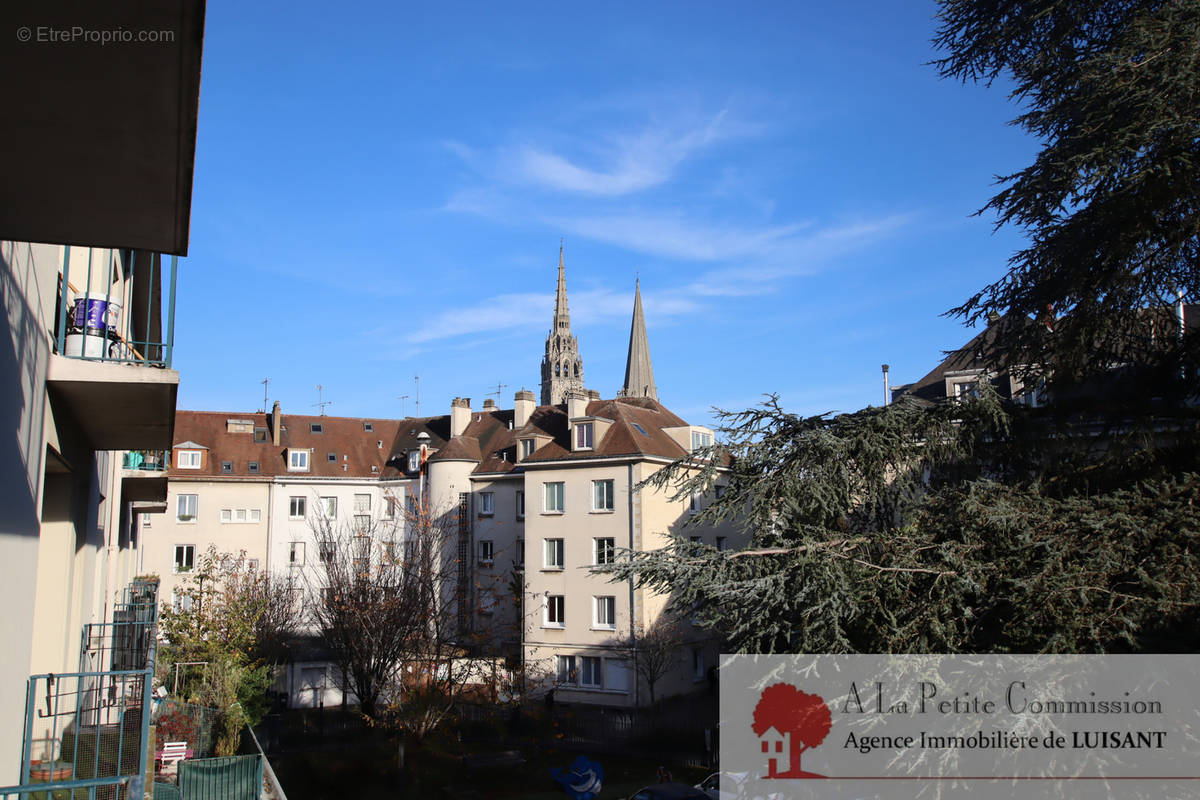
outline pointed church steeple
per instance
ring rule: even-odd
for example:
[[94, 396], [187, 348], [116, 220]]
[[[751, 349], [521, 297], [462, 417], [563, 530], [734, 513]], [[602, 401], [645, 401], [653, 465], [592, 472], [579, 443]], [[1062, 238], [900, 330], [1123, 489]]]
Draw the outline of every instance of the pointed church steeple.
[[624, 385], [618, 396], [625, 397], [648, 397], [658, 400], [654, 378], [642, 304], [639, 279], [635, 285], [635, 297]]
[[544, 357], [541, 366], [541, 405], [554, 405], [565, 402], [567, 392], [571, 390], [583, 390], [583, 365], [578, 353], [578, 344], [575, 336], [571, 334], [565, 275], [563, 248], [560, 242], [555, 309], [552, 327], [547, 337]]

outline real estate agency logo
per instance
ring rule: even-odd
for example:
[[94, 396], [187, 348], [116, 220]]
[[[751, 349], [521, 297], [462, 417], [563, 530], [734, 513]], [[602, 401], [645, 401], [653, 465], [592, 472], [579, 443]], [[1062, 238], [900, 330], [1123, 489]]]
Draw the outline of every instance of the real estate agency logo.
[[819, 746], [827, 737], [833, 724], [830, 708], [821, 696], [804, 692], [792, 684], [777, 683], [763, 689], [753, 713], [752, 730], [760, 740], [761, 752], [766, 759], [767, 774], [763, 777], [771, 779], [799, 779], [822, 778], [827, 776], [805, 771], [801, 768], [801, 758], [804, 752]]

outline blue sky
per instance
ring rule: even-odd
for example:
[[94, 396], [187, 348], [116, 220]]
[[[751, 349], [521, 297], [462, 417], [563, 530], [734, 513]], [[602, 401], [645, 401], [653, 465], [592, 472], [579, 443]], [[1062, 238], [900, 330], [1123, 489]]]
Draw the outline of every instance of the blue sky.
[[882, 401], [881, 363], [890, 363], [894, 384], [917, 379], [972, 333], [941, 314], [1002, 273], [1020, 237], [972, 214], [991, 197], [995, 175], [1015, 171], [1031, 160], [1036, 144], [1007, 123], [1018, 112], [1004, 91], [940, 80], [932, 67], [933, 3], [898, 1], [870, 3], [532, 3], [208, 5], [189, 257], [182, 262], [176, 332], [181, 409], [252, 410], [262, 405], [264, 377], [287, 413], [315, 413], [319, 383], [334, 415], [387, 417], [413, 414], [418, 373], [422, 414], [446, 413], [454, 395], [481, 401], [503, 383], [502, 408], [522, 386], [537, 392], [543, 342], [551, 320], [559, 240], [564, 239], [570, 304], [588, 386], [610, 398], [621, 386], [635, 278], [640, 276], [660, 400], [691, 423], [711, 422], [711, 406], [741, 410], [774, 391], [797, 413], [852, 410]]

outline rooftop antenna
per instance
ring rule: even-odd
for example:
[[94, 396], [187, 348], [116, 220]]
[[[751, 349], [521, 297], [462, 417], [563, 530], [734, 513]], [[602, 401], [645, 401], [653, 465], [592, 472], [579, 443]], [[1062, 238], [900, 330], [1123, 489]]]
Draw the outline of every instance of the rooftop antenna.
[[332, 404], [332, 401], [323, 401], [323, 385], [317, 385], [319, 399], [317, 404], [313, 404], [320, 408], [320, 415], [325, 417], [325, 406]]
[[884, 406], [890, 405], [891, 401], [891, 393], [889, 383], [889, 374], [890, 368], [886, 363], [882, 365], [882, 369], [884, 389]]
[[502, 396], [504, 389], [508, 387], [508, 385], [501, 382], [496, 383], [496, 390], [491, 392], [487, 392], [487, 396], [493, 395], [497, 395], [497, 404], [499, 404], [499, 401]]
[[269, 377], [260, 382], [264, 385], [264, 400], [262, 408], [260, 408], [259, 412], [265, 412], [268, 405], [268, 393]]
[[410, 396], [406, 394], [398, 397], [402, 402], [402, 417], [405, 418], [407, 417], [405, 410], [406, 408], [406, 400]]
[[420, 377], [417, 373], [414, 377], [416, 387], [415, 392], [415, 413], [418, 418], [420, 415], [420, 401], [419, 399]]

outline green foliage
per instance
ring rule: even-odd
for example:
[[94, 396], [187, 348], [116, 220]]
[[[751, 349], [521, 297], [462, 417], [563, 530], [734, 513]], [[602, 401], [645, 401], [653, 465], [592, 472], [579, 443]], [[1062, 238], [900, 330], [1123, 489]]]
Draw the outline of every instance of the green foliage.
[[673, 610], [691, 615], [726, 638], [728, 650], [743, 652], [1103, 652], [1193, 648], [1200, 588], [1195, 540], [1200, 531], [1198, 460], [1192, 422], [1163, 423], [1148, 436], [1125, 422], [1102, 434], [1076, 417], [1061, 418], [1053, 411], [1006, 411], [987, 390], [982, 398], [965, 403], [923, 404], [913, 401], [844, 415], [801, 418], [782, 412], [773, 397], [760, 409], [723, 415], [722, 439], [706, 468], [684, 460], [657, 474], [650, 483], [675, 488], [680, 497], [705, 487], [727, 455], [729, 487], [693, 524], [730, 518], [747, 527], [750, 545], [739, 551], [720, 551], [679, 538], [662, 551], [629, 553], [605, 571], [670, 595]]
[[[1131, 324], [1143, 309], [1172, 305], [1178, 290], [1194, 300], [1200, 291], [1200, 4], [1189, 0], [942, 0], [935, 45], [947, 55], [935, 63], [943, 76], [988, 83], [999, 77], [1013, 80], [1012, 95], [1024, 108], [1015, 122], [1043, 144], [1034, 163], [1016, 173], [999, 177], [1003, 187], [984, 208], [997, 213], [997, 225], [1015, 224], [1028, 233], [1029, 245], [1011, 257], [1009, 273], [951, 312], [976, 323], [993, 311], [1040, 318], [1051, 308], [1057, 317], [1050, 337], [1037, 326], [1014, 328], [999, 340], [993, 359], [1003, 364], [1054, 363], [1058, 378], [1073, 378], [1121, 362], [1197, 365], [1196, 344], [1180, 351], [1176, 338], [1162, 335], [1171, 325]], [[1175, 368], [1163, 368], [1157, 377], [1169, 382], [1182, 374]]]

